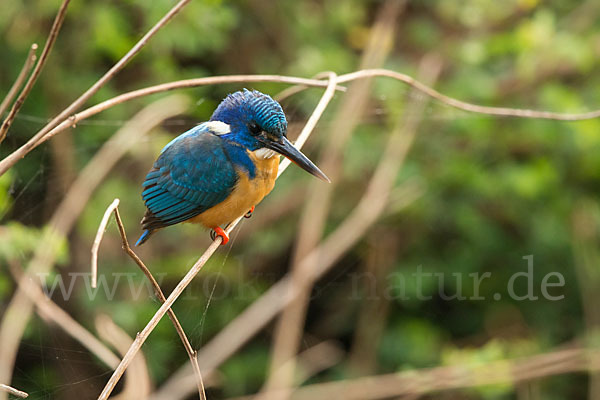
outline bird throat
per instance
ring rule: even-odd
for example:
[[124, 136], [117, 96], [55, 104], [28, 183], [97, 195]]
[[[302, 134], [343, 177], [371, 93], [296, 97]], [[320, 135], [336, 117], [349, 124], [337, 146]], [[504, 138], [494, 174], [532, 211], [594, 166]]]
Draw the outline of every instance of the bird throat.
[[279, 154], [273, 150], [265, 148], [261, 148], [259, 149], [254, 151], [253, 153], [257, 159], [269, 159]]

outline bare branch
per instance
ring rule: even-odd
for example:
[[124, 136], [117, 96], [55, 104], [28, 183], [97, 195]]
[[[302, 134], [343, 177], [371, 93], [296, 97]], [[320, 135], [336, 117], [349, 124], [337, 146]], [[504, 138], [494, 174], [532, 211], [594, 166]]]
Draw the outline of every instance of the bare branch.
[[[35, 43], [31, 45], [31, 46], [23, 66], [15, 81], [7, 94], [0, 105], [0, 119], [3, 117], [9, 105], [17, 94], [21, 88], [26, 78], [34, 64], [37, 58], [36, 51], [37, 53], [38, 45]], [[0, 142], [4, 139], [0, 136]]]
[[[196, 352], [192, 347], [177, 317], [172, 309], [168, 309], [167, 313], [173, 324], [179, 336], [190, 359], [191, 364], [195, 374], [197, 383], [199, 396], [201, 400], [206, 400], [206, 396], [201, 371], [199, 366]], [[167, 300], [159, 285], [148, 268], [131, 248], [127, 239], [125, 231], [119, 212], [118, 207], [114, 209], [115, 218], [122, 240], [122, 247], [143, 272], [152, 285], [156, 296], [163, 303]]]
[[97, 270], [98, 250], [108, 223], [111, 214], [118, 206], [120, 202], [120, 199], [115, 199], [109, 206], [106, 210], [97, 231], [91, 250], [91, 287], [96, 289], [97, 285]]
[[219, 235], [211, 244], [205, 252], [192, 267], [161, 306], [151, 319], [143, 330], [139, 332], [134, 341], [109, 380], [98, 398], [101, 399], [108, 399], [114, 388], [125, 371], [145, 341], [158, 323], [189, 284], [221, 244], [222, 239]]
[[[122, 241], [122, 248], [136, 264], [144, 274], [151, 284], [157, 298], [163, 303], [166, 299], [158, 283], [150, 271], [143, 262], [131, 248], [128, 242], [124, 226], [122, 222], [118, 208], [120, 200], [116, 198], [107, 208], [102, 219], [95, 238], [91, 253], [92, 253], [91, 265], [92, 267], [92, 287], [95, 287], [97, 271], [97, 266], [98, 250], [111, 214], [114, 212], [115, 218]], [[206, 398], [203, 381], [195, 350], [192, 347], [180, 323], [173, 310], [169, 309], [167, 313], [173, 324], [179, 336], [190, 359], [194, 372], [196, 376], [199, 396], [201, 400], [205, 400]]]
[[343, 83], [357, 79], [376, 76], [392, 78], [403, 82], [431, 97], [449, 106], [466, 111], [480, 114], [526, 118], [539, 119], [545, 119], [563, 121], [577, 121], [590, 119], [594, 119], [600, 117], [600, 109], [582, 113], [564, 113], [513, 108], [482, 106], [466, 102], [450, 97], [439, 92], [408, 75], [385, 69], [371, 69], [369, 70], [363, 70], [339, 76], [338, 83]]
[[[326, 82], [322, 81], [274, 75], [260, 75], [231, 76], [200, 78], [173, 82], [146, 88], [123, 94], [92, 107], [81, 113], [69, 116], [77, 107], [70, 106], [27, 142], [0, 162], [0, 176], [38, 145], [77, 122], [108, 108], [132, 99], [174, 89], [221, 83], [246, 82], [279, 82], [310, 86], [325, 86]], [[511, 108], [482, 106], [465, 102], [442, 94], [408, 75], [385, 69], [366, 69], [339, 76], [337, 82], [342, 83], [378, 76], [383, 77], [389, 77], [403, 82], [433, 98], [449, 106], [466, 111], [482, 114], [500, 116], [509, 116], [525, 118], [558, 120], [563, 121], [576, 121], [596, 118], [600, 116], [600, 109], [583, 113], [562, 113]], [[337, 90], [344, 90], [341, 86]]]
[[27, 398], [29, 395], [25, 392], [21, 391], [10, 386], [4, 384], [0, 384], [0, 391], [6, 392], [17, 397], [22, 398]]
[[19, 111], [34, 85], [41, 72], [42, 69], [55, 42], [66, 15], [67, 8], [71, 0], [64, 0], [54, 20], [51, 30], [40, 57], [35, 67], [26, 84], [10, 111], [8, 115], [0, 127], [0, 143], [4, 138], [16, 115]]
[[306, 386], [297, 390], [291, 397], [294, 400], [325, 400], [330, 399], [365, 400], [425, 394], [447, 390], [476, 387], [497, 384], [512, 384], [554, 375], [583, 371], [597, 371], [600, 367], [600, 351], [584, 348], [576, 348], [536, 355], [526, 358], [458, 365], [440, 367], [375, 376], [362, 377], [357, 379], [331, 382]]
[[[329, 83], [326, 81], [274, 75], [232, 75], [227, 76], [199, 78], [177, 81], [128, 92], [93, 106], [81, 112], [72, 115], [45, 134], [42, 138], [38, 140], [34, 138], [30, 139], [27, 143], [17, 150], [19, 152], [23, 151], [23, 156], [38, 146], [54, 136], [79, 122], [114, 106], [134, 99], [171, 90], [209, 85], [231, 83], [254, 82], [276, 82], [296, 84], [305, 87], [326, 87]], [[2, 170], [2, 165], [8, 158], [8, 157], [0, 162], [0, 171]], [[337, 86], [337, 90], [343, 91], [345, 88]], [[9, 169], [14, 163], [8, 166]]]
[[[171, 10], [148, 31], [118, 62], [84, 93], [45, 126], [30, 140], [23, 146], [3, 160], [0, 164], [0, 176], [4, 174], [8, 169], [35, 147], [38, 141], [42, 139], [49, 131], [65, 120], [82, 106], [90, 98], [118, 73], [146, 44], [150, 39], [153, 36], [173, 18], [191, 0], [180, 0]], [[67, 4], [69, 0], [64, 0]]]
[[[279, 102], [280, 102], [290, 97], [307, 89], [310, 86], [302, 84], [299, 84], [294, 86], [288, 87], [272, 97]], [[321, 81], [321, 80], [330, 76], [331, 72], [329, 71], [326, 71], [315, 74], [312, 78], [313, 79]], [[337, 86], [337, 90], [346, 92], [346, 88], [342, 86]]]

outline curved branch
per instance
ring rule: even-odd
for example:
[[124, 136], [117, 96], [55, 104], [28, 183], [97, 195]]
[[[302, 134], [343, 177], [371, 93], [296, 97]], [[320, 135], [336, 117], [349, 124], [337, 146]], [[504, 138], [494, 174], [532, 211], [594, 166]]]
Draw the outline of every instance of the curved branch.
[[[121, 95], [92, 107], [81, 113], [68, 116], [82, 104], [76, 107], [70, 106], [25, 144], [16, 150], [0, 162], [0, 176], [2, 175], [22, 158], [41, 143], [75, 123], [108, 108], [132, 99], [156, 93], [182, 88], [221, 83], [250, 82], [275, 82], [290, 83], [309, 86], [326, 86], [326, 81], [322, 81], [274, 75], [235, 75], [229, 76], [201, 78], [172, 82], [141, 89]], [[338, 77], [338, 84], [370, 77], [387, 77], [402, 81], [429, 96], [449, 106], [466, 111], [482, 114], [500, 116], [510, 116], [524, 118], [544, 119], [564, 121], [577, 121], [596, 118], [600, 117], [600, 109], [582, 113], [563, 113], [514, 108], [482, 106], [466, 102], [447, 96], [416, 80], [408, 75], [385, 69], [366, 69], [343, 75]]]
[[358, 79], [369, 77], [389, 77], [403, 82], [431, 97], [449, 106], [465, 111], [482, 114], [498, 116], [508, 116], [524, 118], [557, 120], [562, 121], [577, 121], [597, 118], [600, 117], [600, 109], [582, 113], [564, 113], [513, 108], [482, 106], [466, 102], [447, 96], [424, 84], [408, 75], [385, 69], [367, 69], [339, 76], [338, 83], [343, 83]]

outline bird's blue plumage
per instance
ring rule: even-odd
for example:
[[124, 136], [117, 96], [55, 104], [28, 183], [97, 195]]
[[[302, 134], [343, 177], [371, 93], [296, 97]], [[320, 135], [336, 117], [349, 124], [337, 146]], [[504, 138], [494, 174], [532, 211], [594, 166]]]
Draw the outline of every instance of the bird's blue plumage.
[[152, 170], [148, 173], [144, 182], [142, 196], [151, 214], [143, 224], [145, 229], [152, 230], [182, 222], [195, 216], [224, 200], [232, 191], [237, 179], [237, 175], [231, 162], [227, 144], [219, 137], [211, 132], [205, 124], [201, 124], [180, 136], [167, 145], [154, 164]]
[[[148, 210], [142, 221], [143, 233], [136, 245], [144, 243], [155, 230], [188, 220], [224, 201], [234, 190], [238, 177], [238, 171], [243, 171], [251, 180], [256, 176], [255, 166], [247, 153], [265, 146], [257, 140], [255, 129], [280, 137], [286, 134], [287, 124], [283, 111], [278, 103], [260, 92], [244, 90], [230, 95], [219, 105], [208, 123], [201, 124], [177, 137], [165, 146], [143, 183], [142, 197]], [[228, 125], [229, 132], [214, 132], [210, 121], [218, 121]]]

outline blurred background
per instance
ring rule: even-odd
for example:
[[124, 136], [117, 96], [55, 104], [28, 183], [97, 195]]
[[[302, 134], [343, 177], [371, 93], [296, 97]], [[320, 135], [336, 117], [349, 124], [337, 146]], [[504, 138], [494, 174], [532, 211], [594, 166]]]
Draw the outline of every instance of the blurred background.
[[[408, 86], [385, 77], [346, 83], [347, 93], [337, 92], [304, 150], [335, 182], [327, 187], [292, 165], [251, 217], [232, 233], [230, 244], [219, 249], [173, 307], [195, 349], [200, 349], [200, 366], [213, 363], [214, 372], [205, 376], [208, 399], [232, 398], [280, 387], [295, 387], [433, 367], [482, 368], [496, 361], [577, 348], [592, 350], [600, 341], [599, 209], [600, 175], [600, 120], [571, 122], [487, 116], [463, 111], [415, 95]], [[428, 81], [443, 94], [476, 104], [580, 113], [600, 106], [600, 4], [595, 0], [294, 1], [191, 1], [128, 66], [88, 102], [88, 106], [135, 89], [181, 79], [230, 74], [274, 74], [310, 77], [327, 70], [342, 75], [363, 68], [386, 68]], [[162, 122], [136, 143], [101, 180], [59, 246], [50, 270], [40, 277], [52, 300], [95, 335], [99, 316], [106, 316], [133, 339], [161, 305], [145, 285], [145, 278], [123, 251], [114, 219], [110, 222], [99, 252], [100, 289], [89, 287], [90, 249], [105, 208], [117, 197], [129, 240], [137, 239], [144, 210], [139, 186], [161, 148], [176, 135], [207, 119], [224, 95], [248, 86], [274, 96], [289, 86], [276, 83], [221, 84], [176, 91], [188, 101], [183, 112]], [[139, 110], [169, 94], [161, 93], [118, 105], [82, 122], [35, 149], [0, 178], [0, 313], [4, 314], [18, 287], [8, 265], [25, 270], [69, 187], [100, 148]], [[143, 34], [175, 4], [173, 0], [72, 1], [57, 41], [39, 80], [0, 148], [2, 159], [20, 146], [116, 63]], [[113, 370], [49, 320], [34, 314], [27, 324], [17, 351], [10, 384], [28, 392], [33, 399], [96, 398]], [[522, 381], [516, 375], [490, 383], [480, 376], [456, 388], [413, 394], [381, 394], [372, 398], [449, 399], [600, 399], [599, 376], [586, 372], [586, 359], [577, 359], [575, 366]], [[55, 0], [4, 1], [0, 15], [0, 94], [8, 92], [34, 41], [42, 47], [60, 3]], [[168, 294], [210, 243], [209, 234], [198, 226], [182, 225], [163, 230], [137, 251]], [[142, 348], [151, 392], [173, 382], [175, 371], [184, 374], [189, 360], [169, 319], [164, 318]], [[288, 319], [270, 318], [262, 324], [253, 319], [231, 327], [232, 321], [283, 279], [295, 281], [305, 294], [286, 311]], [[375, 170], [392, 144], [400, 153], [389, 155], [394, 167], [382, 196], [386, 203], [362, 225], [339, 229], [368, 190]], [[320, 99], [324, 89], [311, 88], [281, 100], [290, 124], [289, 136], [294, 139]], [[357, 235], [329, 265], [322, 259], [307, 268], [322, 271], [308, 280], [298, 261], [332, 232], [342, 237]], [[227, 355], [217, 353], [225, 342], [214, 342], [203, 358], [202, 350], [227, 329], [245, 338]], [[164, 398], [197, 398], [193, 381], [190, 389]], [[295, 368], [279, 376], [294, 354]], [[272, 295], [281, 301], [284, 291]]]

